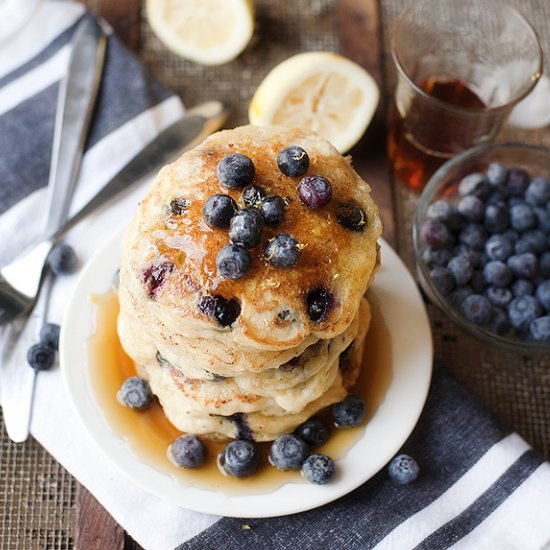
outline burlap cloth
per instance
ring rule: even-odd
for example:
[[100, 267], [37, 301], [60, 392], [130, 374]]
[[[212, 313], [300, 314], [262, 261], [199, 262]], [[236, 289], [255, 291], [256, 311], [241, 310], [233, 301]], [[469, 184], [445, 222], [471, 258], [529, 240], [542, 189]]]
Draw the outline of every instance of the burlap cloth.
[[[294, 2], [282, 2], [278, 0], [256, 0], [257, 11], [255, 35], [251, 44], [239, 59], [225, 66], [206, 68], [181, 60], [166, 50], [152, 33], [142, 13], [140, 55], [151, 71], [165, 84], [180, 94], [187, 106], [211, 98], [221, 99], [235, 107], [229, 126], [247, 122], [247, 105], [257, 85], [271, 67], [295, 52], [311, 50], [339, 50], [338, 22], [336, 15], [336, 0], [298, 0]], [[481, 397], [498, 416], [521, 434], [532, 445], [550, 459], [550, 354], [527, 356], [502, 350], [481, 343], [457, 328], [435, 308], [430, 309], [436, 356], [444, 361], [467, 386]], [[32, 439], [21, 445], [11, 444], [2, 425], [0, 432], [0, 548], [4, 550], [49, 549], [72, 549], [74, 537], [76, 481]], [[417, 196], [398, 185], [393, 191], [396, 200], [397, 250], [411, 270], [414, 266], [411, 239], [411, 226]], [[532, 23], [539, 33], [546, 58], [550, 58], [550, 2], [538, 0], [510, 0]], [[393, 22], [408, 0], [381, 0], [382, 33], [385, 53], [384, 74], [387, 97], [391, 96], [395, 76], [389, 52], [389, 32]], [[550, 128], [538, 131], [520, 131], [506, 128], [500, 138], [550, 145]]]

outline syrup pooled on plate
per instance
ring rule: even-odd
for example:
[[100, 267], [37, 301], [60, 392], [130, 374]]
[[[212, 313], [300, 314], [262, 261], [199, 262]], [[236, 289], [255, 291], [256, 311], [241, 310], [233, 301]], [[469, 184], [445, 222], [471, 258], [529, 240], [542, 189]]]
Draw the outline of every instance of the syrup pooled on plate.
[[[136, 374], [134, 364], [121, 347], [117, 332], [118, 299], [115, 291], [93, 296], [96, 312], [94, 333], [87, 342], [88, 369], [93, 393], [111, 431], [116, 435], [124, 438], [132, 451], [140, 460], [171, 476], [184, 486], [190, 486], [232, 494], [268, 493], [290, 482], [307, 483], [299, 471], [283, 472], [271, 466], [267, 459], [271, 443], [256, 443], [261, 455], [261, 466], [255, 474], [242, 480], [222, 474], [217, 466], [217, 457], [227, 442], [212, 442], [204, 439], [207, 446], [208, 457], [204, 467], [194, 470], [186, 470], [175, 466], [167, 457], [167, 448], [181, 433], [167, 420], [157, 400], [145, 411], [132, 410], [118, 403], [116, 395], [125, 379]], [[338, 462], [363, 435], [365, 426], [383, 400], [392, 378], [390, 336], [375, 297], [369, 296], [372, 313], [371, 325], [365, 341], [365, 349], [361, 374], [351, 393], [361, 396], [366, 402], [367, 416], [361, 426], [349, 429], [335, 429], [330, 422], [330, 409], [321, 414], [330, 429], [329, 441], [314, 451], [326, 454]]]

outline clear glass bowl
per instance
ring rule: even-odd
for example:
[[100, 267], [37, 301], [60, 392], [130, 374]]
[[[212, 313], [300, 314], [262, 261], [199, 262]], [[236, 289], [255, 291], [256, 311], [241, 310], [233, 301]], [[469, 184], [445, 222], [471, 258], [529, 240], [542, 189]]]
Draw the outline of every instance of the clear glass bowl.
[[459, 154], [444, 164], [431, 178], [422, 193], [417, 204], [413, 235], [414, 248], [418, 277], [422, 287], [432, 302], [461, 327], [482, 340], [524, 352], [535, 351], [550, 351], [550, 342], [539, 342], [528, 340], [522, 340], [512, 334], [499, 335], [471, 322], [435, 287], [429, 276], [429, 269], [421, 256], [426, 247], [420, 237], [420, 229], [427, 216], [427, 208], [434, 202], [440, 199], [458, 203], [458, 185], [462, 178], [474, 172], [484, 172], [491, 162], [499, 162], [507, 168], [518, 167], [525, 169], [532, 176], [543, 176], [550, 180], [550, 150], [543, 147], [512, 143], [482, 145]]

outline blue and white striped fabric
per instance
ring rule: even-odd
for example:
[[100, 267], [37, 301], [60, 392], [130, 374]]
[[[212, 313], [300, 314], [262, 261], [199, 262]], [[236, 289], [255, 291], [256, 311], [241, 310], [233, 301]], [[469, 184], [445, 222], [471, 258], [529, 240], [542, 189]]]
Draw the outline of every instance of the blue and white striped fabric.
[[[293, 516], [260, 520], [220, 518], [175, 508], [147, 494], [128, 482], [101, 453], [74, 416], [66, 396], [58, 369], [41, 374], [38, 381], [32, 431], [34, 437], [95, 495], [116, 520], [147, 550], [222, 548], [378, 549], [441, 548], [538, 550], [550, 542], [550, 466], [517, 435], [506, 430], [440, 366], [435, 372], [429, 399], [419, 423], [404, 449], [418, 460], [422, 472], [416, 482], [403, 488], [393, 485], [384, 470], [351, 494], [321, 508]], [[67, 2], [42, 1], [32, 20], [0, 47], [0, 257], [2, 265], [39, 233], [50, 159], [57, 86], [68, 62], [68, 42], [84, 10], [80, 5]], [[95, 192], [148, 141], [183, 114], [181, 101], [155, 82], [130, 53], [111, 36], [99, 103], [82, 165], [75, 208]], [[122, 198], [78, 225], [68, 236], [83, 263], [119, 225], [126, 224], [148, 182], [144, 181]], [[51, 321], [59, 321], [75, 278], [70, 277], [56, 282], [52, 298]]]

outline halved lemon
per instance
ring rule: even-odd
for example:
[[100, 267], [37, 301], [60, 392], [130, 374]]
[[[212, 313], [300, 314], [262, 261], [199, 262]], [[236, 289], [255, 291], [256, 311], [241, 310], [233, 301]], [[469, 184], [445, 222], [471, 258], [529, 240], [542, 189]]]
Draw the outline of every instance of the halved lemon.
[[342, 153], [350, 149], [362, 136], [375, 113], [379, 98], [379, 89], [373, 78], [361, 66], [342, 56], [331, 52], [309, 52], [296, 55], [284, 61], [271, 70], [256, 90], [249, 107], [249, 120], [252, 125], [277, 125], [309, 129], [330, 141]]
[[147, 11], [149, 22], [154, 32], [167, 47], [182, 57], [204, 65], [220, 65], [237, 57], [244, 49], [252, 36], [254, 27], [254, 13], [252, 0], [147, 0]]

